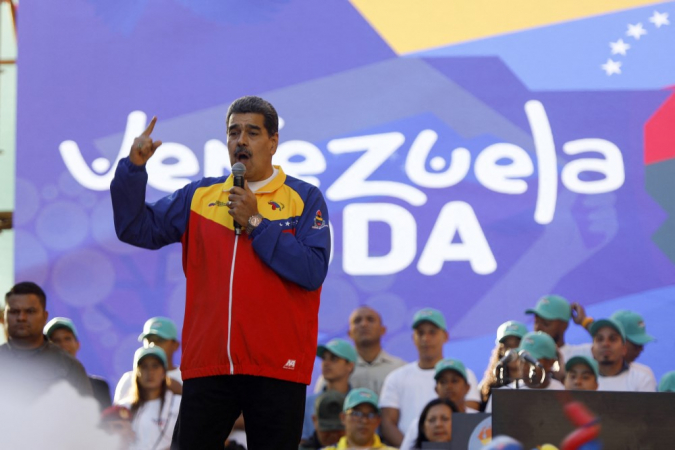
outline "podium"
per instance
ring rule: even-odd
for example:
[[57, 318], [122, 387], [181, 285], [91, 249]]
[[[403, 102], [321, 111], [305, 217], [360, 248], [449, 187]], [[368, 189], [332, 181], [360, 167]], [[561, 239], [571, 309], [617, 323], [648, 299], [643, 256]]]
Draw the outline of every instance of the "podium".
[[576, 429], [564, 414], [563, 405], [570, 401], [580, 401], [600, 419], [601, 428], [600, 439], [604, 449], [619, 450], [658, 450], [675, 448], [675, 393], [648, 393], [593, 391], [516, 390], [510, 389], [494, 389], [492, 393], [493, 408], [492, 415], [492, 436], [508, 435], [522, 442], [525, 448], [534, 448], [538, 445], [548, 443], [558, 446], [569, 433]]

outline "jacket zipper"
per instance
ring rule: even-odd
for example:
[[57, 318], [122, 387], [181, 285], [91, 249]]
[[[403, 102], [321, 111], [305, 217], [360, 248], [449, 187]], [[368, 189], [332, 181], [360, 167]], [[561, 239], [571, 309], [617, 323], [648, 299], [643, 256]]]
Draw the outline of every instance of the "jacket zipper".
[[230, 367], [230, 374], [233, 375], [234, 371], [230, 345], [231, 337], [232, 308], [233, 297], [232, 296], [233, 292], [234, 274], [236, 257], [239, 237], [239, 235], [235, 235], [235, 241], [234, 246], [233, 257], [231, 267], [231, 271], [229, 287], [229, 294], [228, 317], [227, 346], [227, 351]]

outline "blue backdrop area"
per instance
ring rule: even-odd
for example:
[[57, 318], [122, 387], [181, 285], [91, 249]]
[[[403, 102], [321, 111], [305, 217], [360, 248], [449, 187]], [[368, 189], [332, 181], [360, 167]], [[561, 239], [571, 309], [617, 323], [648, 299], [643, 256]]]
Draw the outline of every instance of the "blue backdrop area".
[[[641, 361], [652, 366], [657, 376], [674, 369], [675, 340], [669, 325], [675, 313], [675, 258], [671, 176], [675, 155], [672, 122], [675, 118], [673, 57], [666, 57], [675, 44], [673, 25], [649, 21], [656, 13], [673, 16], [673, 2], [620, 11], [399, 55], [386, 38], [351, 2], [337, 1], [192, 2], [176, 0], [71, 0], [21, 4], [17, 150], [16, 281], [31, 279], [47, 288], [50, 315], [72, 317], [82, 336], [81, 358], [88, 370], [114, 381], [130, 367], [143, 321], [154, 315], [167, 315], [182, 325], [185, 289], [179, 245], [149, 252], [122, 244], [115, 238], [108, 187], [116, 164], [153, 114], [159, 118], [154, 135], [165, 143], [149, 165], [148, 200], [154, 200], [197, 178], [230, 172], [225, 144], [225, 112], [231, 101], [243, 95], [256, 94], [272, 101], [281, 116], [280, 147], [274, 161], [288, 173], [320, 186], [328, 202], [335, 246], [320, 308], [320, 341], [346, 336], [349, 312], [365, 303], [381, 312], [386, 326], [385, 349], [410, 361], [416, 358], [410, 327], [413, 312], [427, 306], [443, 310], [451, 329], [445, 355], [460, 358], [479, 375], [485, 369], [497, 326], [507, 320], [532, 321], [524, 312], [544, 294], [555, 293], [584, 304], [592, 317], [608, 316], [617, 309], [633, 309], [644, 315], [648, 331], [659, 339], [648, 345]], [[613, 55], [608, 44], [620, 38], [634, 47], [625, 55]], [[591, 340], [585, 331], [571, 325], [567, 340], [575, 344]], [[641, 22], [648, 33], [639, 40], [625, 34], [626, 25]], [[564, 39], [584, 34], [586, 41]]]

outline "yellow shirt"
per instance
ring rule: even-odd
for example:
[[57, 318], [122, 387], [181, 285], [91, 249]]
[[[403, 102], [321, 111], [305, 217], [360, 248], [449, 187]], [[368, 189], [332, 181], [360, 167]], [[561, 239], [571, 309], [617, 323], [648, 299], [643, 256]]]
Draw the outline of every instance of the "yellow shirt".
[[[338, 443], [337, 446], [326, 447], [322, 450], [347, 450], [353, 448], [357, 448], [361, 449], [366, 447], [352, 447], [348, 445], [347, 438], [346, 436], [343, 436]], [[383, 444], [380, 439], [379, 435], [374, 435], [374, 442], [372, 446], [367, 448], [373, 449], [392, 450], [397, 450], [393, 447], [390, 447]]]

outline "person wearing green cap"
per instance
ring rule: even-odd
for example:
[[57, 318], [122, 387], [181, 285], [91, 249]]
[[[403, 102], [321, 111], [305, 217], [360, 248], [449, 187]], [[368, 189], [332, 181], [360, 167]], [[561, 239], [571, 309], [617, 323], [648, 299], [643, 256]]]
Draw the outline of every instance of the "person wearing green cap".
[[594, 391], [598, 389], [599, 370], [597, 361], [585, 356], [575, 356], [566, 362], [566, 373], [564, 385], [566, 390], [590, 390]]
[[[80, 343], [78, 333], [72, 320], [64, 317], [57, 317], [50, 320], [46, 325], [44, 329], [44, 334], [49, 340], [72, 356], [73, 358], [77, 359], [77, 354], [80, 349]], [[101, 412], [112, 404], [109, 385], [106, 380], [101, 377], [88, 374], [88, 377], [91, 384], [94, 395], [94, 397], [98, 401]]]
[[[317, 355], [321, 360], [321, 367], [322, 375], [326, 383], [322, 392], [331, 391], [336, 391], [345, 395], [352, 389], [349, 382], [350, 376], [353, 372], [355, 363], [357, 359], [357, 353], [353, 346], [345, 340], [336, 338], [323, 345], [319, 345], [317, 349]], [[315, 402], [319, 394], [313, 394], [306, 397], [305, 412], [302, 434], [302, 439], [308, 439], [315, 432], [312, 416], [315, 412]]]
[[647, 334], [644, 320], [642, 316], [635, 312], [627, 310], [619, 310], [612, 314], [610, 318], [615, 320], [623, 326], [626, 336], [626, 353], [625, 360], [635, 369], [644, 372], [646, 376], [652, 379], [655, 385], [656, 379], [654, 373], [650, 367], [646, 365], [636, 361], [643, 351], [646, 344], [655, 340], [651, 335]]
[[670, 371], [663, 375], [659, 383], [658, 388], [658, 392], [671, 392], [675, 393], [675, 371]]
[[20, 282], [13, 286], [6, 296], [5, 323], [9, 340], [0, 346], [0, 389], [10, 389], [21, 392], [20, 396], [32, 399], [44, 395], [54, 385], [63, 380], [67, 381], [83, 396], [92, 396], [92, 387], [82, 364], [46, 338], [43, 333], [49, 316], [46, 306], [47, 296], [41, 287], [32, 282]]
[[564, 370], [565, 362], [572, 357], [578, 355], [584, 355], [592, 358], [591, 349], [591, 345], [587, 343], [574, 345], [570, 344], [565, 341], [565, 333], [568, 328], [570, 319], [587, 329], [594, 320], [590, 317], [586, 316], [585, 310], [581, 304], [575, 302], [571, 304], [563, 297], [556, 295], [546, 295], [539, 300], [534, 308], [528, 309], [524, 312], [527, 314], [533, 314], [535, 316], [534, 327], [534, 331], [541, 331], [547, 334], [553, 338], [557, 346], [559, 354], [558, 359], [559, 370], [556, 375], [561, 381], [564, 376]]
[[492, 389], [510, 381], [510, 380], [520, 378], [519, 368], [519, 364], [517, 360], [513, 360], [509, 364], [504, 366], [505, 371], [504, 376], [507, 380], [498, 380], [496, 370], [498, 365], [508, 350], [517, 349], [519, 346], [522, 338], [528, 331], [524, 323], [511, 320], [501, 324], [497, 330], [495, 344], [487, 367], [482, 380], [479, 385], [481, 396], [481, 407], [484, 408], [491, 394]]
[[[382, 426], [381, 431], [384, 439], [391, 445], [399, 446], [404, 438], [404, 433], [419, 414], [427, 403], [436, 397], [435, 389], [435, 365], [443, 359], [443, 346], [448, 340], [447, 326], [445, 318], [441, 311], [431, 308], [425, 308], [416, 312], [413, 318], [413, 340], [418, 352], [418, 360], [395, 370], [388, 375], [384, 383], [380, 400], [380, 406], [382, 410]], [[480, 395], [477, 388], [477, 382], [475, 374], [467, 368], [466, 373], [470, 388], [465, 399], [470, 406], [476, 409], [480, 402]]]
[[[162, 348], [167, 358], [169, 383], [168, 388], [176, 394], [182, 395], [182, 381], [180, 368], [174, 364], [173, 359], [175, 354], [180, 346], [176, 324], [170, 318], [158, 316], [150, 318], [144, 323], [143, 330], [137, 339], [146, 347], [153, 345]], [[113, 402], [117, 403], [123, 398], [130, 394], [133, 382], [133, 370], [123, 374], [118, 382], [115, 390]]]
[[[382, 347], [382, 336], [387, 332], [381, 316], [376, 310], [369, 306], [362, 305], [355, 309], [349, 317], [349, 336], [354, 343], [357, 353], [357, 359], [354, 371], [350, 378], [350, 382], [353, 387], [365, 387], [374, 391], [379, 395], [386, 376], [394, 370], [405, 365], [405, 361], [386, 352]], [[315, 385], [315, 393], [323, 390], [325, 383], [321, 377]]]
[[[564, 390], [564, 385], [552, 376], [552, 368], [557, 360], [557, 350], [555, 341], [547, 334], [540, 331], [526, 333], [521, 340], [521, 344], [518, 349], [520, 356], [522, 382], [516, 380], [509, 384], [498, 389], [531, 389]], [[486, 405], [485, 412], [492, 412], [492, 396]], [[536, 364], [532, 363], [536, 360]]]
[[381, 422], [380, 409], [378, 405], [378, 396], [372, 391], [366, 388], [360, 388], [351, 390], [345, 399], [343, 407], [343, 411], [340, 415], [341, 420], [345, 427], [345, 435], [339, 441], [336, 446], [327, 447], [323, 450], [373, 449], [394, 450], [396, 449], [383, 444], [376, 432]]
[[[433, 402], [438, 400], [449, 401], [452, 405], [453, 412], [464, 413], [478, 413], [478, 411], [466, 405], [465, 398], [471, 387], [468, 379], [467, 370], [464, 364], [459, 360], [450, 358], [446, 358], [438, 362], [435, 366], [435, 391], [438, 397], [430, 401]], [[419, 435], [420, 425], [420, 420], [424, 421], [424, 410], [423, 413], [413, 420], [406, 431], [404, 439], [400, 446], [401, 449], [412, 449]], [[428, 402], [424, 409], [425, 409], [430, 406]]]
[[181, 396], [169, 391], [167, 384], [167, 374], [168, 362], [165, 352], [158, 346], [151, 345], [136, 350], [133, 364], [134, 370], [133, 387], [129, 396], [121, 400], [118, 404], [129, 409], [132, 415], [132, 429], [135, 435], [135, 440], [131, 448], [138, 449], [169, 450], [171, 446], [171, 441], [180, 406]]
[[346, 395], [340, 392], [328, 390], [320, 394], [316, 399], [314, 405], [314, 412], [311, 417], [315, 431], [313, 435], [309, 438], [303, 438], [299, 446], [299, 450], [317, 450], [328, 446], [337, 444], [341, 437], [345, 435], [345, 428], [340, 418], [344, 402]]
[[592, 325], [590, 330], [593, 337], [592, 353], [599, 366], [599, 385], [598, 390], [608, 391], [656, 392], [656, 382], [643, 371], [635, 368], [625, 360], [626, 350], [626, 335], [622, 323], [610, 318], [597, 320]]

